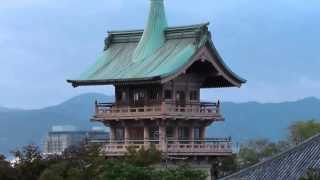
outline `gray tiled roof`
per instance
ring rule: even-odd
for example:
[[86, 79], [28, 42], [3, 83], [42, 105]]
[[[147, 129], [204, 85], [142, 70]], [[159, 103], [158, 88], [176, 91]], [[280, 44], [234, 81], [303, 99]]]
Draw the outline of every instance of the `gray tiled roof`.
[[223, 180], [298, 180], [301, 176], [305, 175], [306, 171], [310, 168], [320, 169], [320, 133], [297, 146], [294, 147], [265, 161], [252, 166], [237, 173], [231, 175], [227, 177], [220, 179]]

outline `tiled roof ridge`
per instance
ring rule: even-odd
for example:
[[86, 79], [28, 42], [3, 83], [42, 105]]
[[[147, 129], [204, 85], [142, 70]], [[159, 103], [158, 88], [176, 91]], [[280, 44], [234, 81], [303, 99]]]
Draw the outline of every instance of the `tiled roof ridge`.
[[[193, 38], [198, 38], [203, 34], [205, 34], [202, 32], [209, 32], [208, 27], [209, 23], [207, 22], [205, 23], [182, 26], [168, 27], [165, 31], [165, 36], [166, 40], [174, 39]], [[142, 28], [141, 30], [134, 30], [114, 31], [110, 31], [108, 32], [108, 36], [105, 40], [105, 50], [109, 48], [113, 43], [138, 43], [140, 40], [142, 36], [143, 32]]]
[[300, 144], [297, 145], [283, 152], [269, 158], [264, 161], [258, 163], [242, 170], [240, 170], [240, 171], [230, 175], [223, 178], [221, 178], [221, 180], [225, 180], [230, 178], [235, 177], [251, 170], [268, 163], [287, 155], [298, 151], [302, 149], [306, 146], [312, 143], [316, 142], [320, 143], [320, 133], [316, 135], [311, 137], [305, 141]]
[[[203, 28], [201, 27], [206, 27], [211, 23], [207, 22], [203, 22], [205, 23], [193, 24], [188, 25], [174, 26], [168, 27], [166, 31], [181, 30]], [[143, 33], [144, 30], [142, 29], [134, 29], [130, 30], [116, 30], [108, 31], [109, 36], [111, 34], [115, 35], [120, 34], [128, 34], [139, 33]]]

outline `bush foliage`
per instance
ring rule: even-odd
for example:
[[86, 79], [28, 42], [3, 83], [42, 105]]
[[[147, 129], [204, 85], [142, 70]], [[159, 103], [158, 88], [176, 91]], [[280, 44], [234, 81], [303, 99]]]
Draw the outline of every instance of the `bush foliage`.
[[29, 145], [20, 150], [12, 151], [13, 155], [17, 158], [17, 162], [12, 165], [6, 161], [4, 156], [0, 155], [0, 179], [3, 180], [181, 180], [204, 180], [207, 178], [207, 174], [199, 170], [194, 170], [186, 166], [168, 169], [153, 168], [153, 164], [158, 164], [161, 160], [161, 153], [159, 152], [153, 147], [147, 150], [143, 149], [137, 151], [131, 148], [127, 149], [129, 153], [124, 158], [120, 159], [107, 160], [102, 156], [100, 156], [100, 147], [84, 145], [69, 148], [60, 156], [43, 157], [37, 146]]

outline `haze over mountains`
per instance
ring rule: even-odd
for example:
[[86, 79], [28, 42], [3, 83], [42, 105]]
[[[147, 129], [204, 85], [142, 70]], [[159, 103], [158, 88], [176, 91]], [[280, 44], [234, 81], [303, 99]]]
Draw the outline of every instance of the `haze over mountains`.
[[[207, 131], [209, 137], [218, 137], [231, 136], [235, 141], [240, 142], [256, 138], [268, 138], [272, 140], [278, 140], [286, 137], [288, 126], [293, 122], [299, 120], [320, 119], [320, 100], [316, 98], [306, 98], [301, 100], [293, 102], [273, 103], [258, 103], [254, 102], [242, 103], [234, 103], [228, 102], [222, 103], [222, 111], [226, 120], [224, 123], [214, 123]], [[100, 101], [109, 102], [113, 100], [112, 97], [101, 94], [90, 93], [77, 96], [58, 105], [36, 110], [23, 110], [3, 108], [0, 107], [0, 153], [8, 154], [9, 151], [30, 143], [36, 143], [42, 146], [42, 140], [51, 127], [55, 125], [74, 125], [81, 129], [88, 129], [96, 125], [89, 121], [94, 109], [94, 100], [97, 99]]]
[[7, 112], [12, 110], [10, 109], [5, 107], [1, 107], [0, 105], [0, 112]]
[[311, 119], [320, 120], [320, 100], [316, 98], [310, 97], [304, 99], [292, 102], [272, 103], [259, 103], [255, 102], [241, 103], [233, 103], [227, 102], [222, 104], [222, 111], [226, 119], [224, 123], [219, 123], [219, 125], [212, 125], [209, 129], [208, 133], [213, 136], [218, 135], [231, 135], [234, 140], [242, 142], [254, 138], [267, 138], [273, 140], [279, 140], [287, 137], [288, 132], [288, 128], [293, 122], [309, 120]]

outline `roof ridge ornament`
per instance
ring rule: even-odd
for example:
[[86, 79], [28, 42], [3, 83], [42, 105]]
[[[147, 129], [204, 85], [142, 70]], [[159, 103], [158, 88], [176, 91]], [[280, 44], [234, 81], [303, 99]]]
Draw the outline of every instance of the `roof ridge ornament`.
[[134, 52], [132, 60], [133, 62], [137, 62], [142, 61], [147, 57], [151, 55], [165, 43], [165, 32], [164, 32], [167, 28], [168, 26], [166, 18], [164, 4], [164, 0], [150, 0], [151, 2], [150, 10], [148, 20], [142, 36], [137, 47]]

